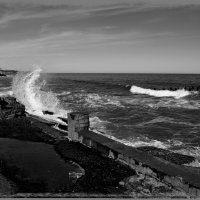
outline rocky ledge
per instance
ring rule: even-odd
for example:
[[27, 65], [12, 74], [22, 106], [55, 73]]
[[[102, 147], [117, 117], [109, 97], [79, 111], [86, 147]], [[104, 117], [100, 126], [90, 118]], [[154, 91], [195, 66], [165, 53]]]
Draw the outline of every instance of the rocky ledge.
[[7, 119], [17, 118], [20, 117], [25, 116], [25, 107], [21, 104], [17, 102], [15, 98], [11, 97], [8, 97], [4, 98], [0, 97], [0, 120]]
[[[51, 127], [51, 125], [40, 122], [30, 116], [28, 118], [26, 115], [24, 106], [16, 101], [16, 99], [12, 97], [0, 98], [0, 138], [13, 138], [24, 141], [41, 142], [52, 145], [57, 153], [63, 159], [67, 161], [71, 161], [76, 163], [83, 168], [85, 173], [77, 178], [71, 192], [73, 193], [79, 194], [112, 195], [114, 194], [118, 196], [140, 196], [138, 197], [146, 196], [160, 196], [164, 197], [169, 196], [181, 196], [186, 194], [177, 193], [176, 189], [158, 181], [157, 179], [145, 176], [130, 168], [130, 167], [110, 158], [105, 157], [95, 150], [87, 147], [79, 143], [70, 141], [65, 137], [63, 140], [58, 137], [53, 137], [61, 133]], [[11, 168], [5, 166], [9, 166], [9, 163], [4, 163], [4, 171], [2, 169], [2, 165], [0, 165], [0, 195], [5, 194], [7, 195], [12, 194], [17, 194], [18, 190], [18, 186], [21, 178], [24, 182], [24, 177], [19, 174], [17, 170], [13, 171], [13, 167]], [[168, 161], [178, 164], [183, 164], [193, 161], [192, 157], [183, 156], [179, 154], [173, 154], [166, 150], [163, 150], [152, 147], [141, 147], [140, 150], [147, 152]], [[26, 187], [20, 184], [21, 191], [26, 194]], [[3, 163], [3, 161], [0, 157], [0, 162]], [[47, 134], [49, 130], [52, 134]], [[30, 180], [27, 184], [31, 185]], [[37, 196], [36, 193], [32, 196]], [[33, 187], [33, 194], [35, 190]], [[52, 135], [53, 132], [57, 133]], [[4, 184], [5, 187], [1, 188]]]
[[[37, 123], [30, 117], [26, 117], [25, 108], [24, 106], [17, 102], [15, 98], [11, 97], [0, 98], [0, 138], [12, 138], [24, 141], [41, 142], [49, 144], [54, 146], [55, 150], [63, 159], [67, 161], [71, 161], [76, 163], [83, 168], [85, 172], [83, 176], [77, 178], [71, 192], [93, 194], [119, 194], [117, 195], [125, 194], [126, 188], [119, 185], [119, 182], [128, 177], [135, 175], [135, 171], [124, 165], [109, 158], [105, 158], [97, 152], [90, 149], [91, 148], [86, 147], [81, 144], [70, 141], [66, 138], [63, 140], [59, 140], [46, 133], [43, 127], [47, 126], [54, 131], [49, 124], [42, 123], [45, 126], [37, 126]], [[18, 174], [20, 170], [14, 170], [8, 167], [5, 170], [5, 166], [9, 166], [9, 163], [4, 163], [0, 156], [1, 165], [0, 163], [0, 175], [2, 175], [1, 182], [5, 182], [0, 185], [4, 185], [8, 187], [0, 189], [0, 195], [5, 194], [16, 194], [20, 187], [20, 192], [26, 193], [26, 187], [20, 184], [18, 188], [18, 185], [21, 179], [24, 181], [24, 177], [21, 176], [22, 173]], [[30, 178], [26, 184], [32, 185]], [[33, 194], [35, 190], [33, 187]], [[9, 177], [7, 176], [9, 173]]]

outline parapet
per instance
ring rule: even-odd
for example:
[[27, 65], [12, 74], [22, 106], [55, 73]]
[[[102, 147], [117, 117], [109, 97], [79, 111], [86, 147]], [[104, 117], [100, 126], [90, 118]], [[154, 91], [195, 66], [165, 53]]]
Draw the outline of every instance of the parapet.
[[89, 115], [82, 113], [75, 112], [68, 114], [68, 136], [72, 141], [79, 142], [89, 147], [97, 150], [103, 155], [109, 157], [127, 165], [131, 168], [142, 174], [153, 177], [162, 181], [181, 191], [184, 191], [189, 194], [193, 196], [200, 196], [200, 174], [199, 172], [181, 165], [178, 165], [157, 157], [151, 155], [147, 153], [130, 146], [128, 146], [107, 136], [101, 133], [95, 132], [89, 130]]

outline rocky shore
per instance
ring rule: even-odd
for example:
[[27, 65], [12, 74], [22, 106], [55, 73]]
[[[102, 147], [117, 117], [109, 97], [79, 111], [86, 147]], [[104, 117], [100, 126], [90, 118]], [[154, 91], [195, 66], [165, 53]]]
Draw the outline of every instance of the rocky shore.
[[[37, 127], [37, 123], [34, 123], [30, 118], [26, 117], [25, 108], [12, 97], [8, 97], [4, 98], [0, 98], [0, 138], [14, 138], [18, 140], [25, 141], [39, 142], [52, 145], [54, 146], [55, 150], [61, 157], [67, 161], [71, 161], [75, 162], [83, 168], [85, 172], [84, 176], [76, 180], [71, 192], [81, 193], [110, 194], [122, 194], [127, 190], [118, 184], [120, 181], [127, 177], [135, 174], [135, 171], [111, 159], [103, 157], [99, 153], [84, 146], [78, 143], [72, 142], [66, 139], [64, 140], [57, 140], [49, 135], [44, 133], [41, 127]], [[21, 171], [20, 166], [13, 166], [9, 163], [0, 157], [1, 164], [0, 169], [1, 176], [0, 177], [0, 194], [15, 194], [19, 192], [22, 193], [30, 192], [31, 188], [33, 193], [36, 192], [38, 187], [42, 188], [42, 185], [32, 182], [31, 179], [24, 179], [23, 175], [23, 171]]]
[[[69, 177], [72, 183], [69, 188], [60, 190], [59, 194], [67, 193], [73, 196], [78, 194], [99, 195], [106, 195], [143, 197], [160, 196], [164, 197], [169, 196], [188, 196], [183, 192], [181, 192], [170, 186], [152, 177], [146, 176], [115, 160], [104, 156], [96, 150], [85, 146], [77, 142], [73, 142], [66, 138], [64, 134], [52, 128], [52, 124], [39, 121], [37, 119], [27, 115], [25, 111], [25, 107], [16, 101], [16, 99], [12, 97], [0, 98], [0, 140], [3, 138], [14, 139], [17, 141], [39, 143], [44, 145], [48, 144], [66, 163], [73, 162], [75, 166], [79, 166], [81, 172], [77, 173], [75, 172], [69, 173]], [[7, 195], [16, 195], [22, 194], [23, 197], [32, 193], [33, 197], [43, 194], [51, 193], [46, 186], [47, 183], [41, 181], [41, 179], [34, 179], [28, 175], [20, 165], [13, 164], [12, 159], [8, 159], [0, 154], [0, 196]], [[194, 157], [177, 154], [164, 150], [152, 147], [139, 147], [140, 150], [155, 156], [179, 165], [186, 164], [194, 161]]]

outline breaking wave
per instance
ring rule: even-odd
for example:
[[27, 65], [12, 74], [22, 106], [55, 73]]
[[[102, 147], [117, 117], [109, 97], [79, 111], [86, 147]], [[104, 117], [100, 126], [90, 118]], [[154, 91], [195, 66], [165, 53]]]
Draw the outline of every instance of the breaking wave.
[[[45, 86], [46, 84], [45, 80], [41, 79], [41, 69], [37, 69], [31, 72], [19, 72], [13, 79], [12, 89], [14, 97], [21, 103], [26, 106], [26, 111], [31, 114], [46, 118], [46, 119], [60, 121], [57, 117], [62, 116], [62, 117], [66, 117], [67, 113], [62, 107], [62, 106], [59, 100], [53, 92], [47, 90]], [[44, 115], [42, 111], [48, 111], [47, 110], [52, 112], [55, 114], [52, 116]]]
[[68, 91], [64, 91], [60, 93], [56, 93], [56, 96], [65, 96], [70, 94], [72, 93]]
[[13, 94], [13, 92], [11, 91], [8, 91], [4, 92], [0, 92], [0, 97], [8, 96], [12, 96]]
[[147, 89], [136, 86], [133, 85], [130, 90], [131, 93], [136, 94], [144, 94], [157, 97], [172, 97], [176, 99], [179, 99], [187, 96], [189, 95], [196, 94], [199, 93], [195, 91], [191, 92], [184, 89], [179, 89], [175, 91], [163, 90], [157, 90]]

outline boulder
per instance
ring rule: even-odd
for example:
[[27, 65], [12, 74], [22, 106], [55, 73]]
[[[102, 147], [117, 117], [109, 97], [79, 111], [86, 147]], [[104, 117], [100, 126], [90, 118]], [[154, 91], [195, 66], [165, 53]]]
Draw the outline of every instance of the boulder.
[[42, 110], [43, 114], [48, 115], [53, 115], [55, 114], [51, 111], [45, 110], [47, 111], [43, 111]]
[[23, 116], [25, 116], [25, 106], [16, 101], [16, 99], [12, 97], [1, 97], [0, 100], [0, 120], [3, 119], [8, 119], [15, 118]]

